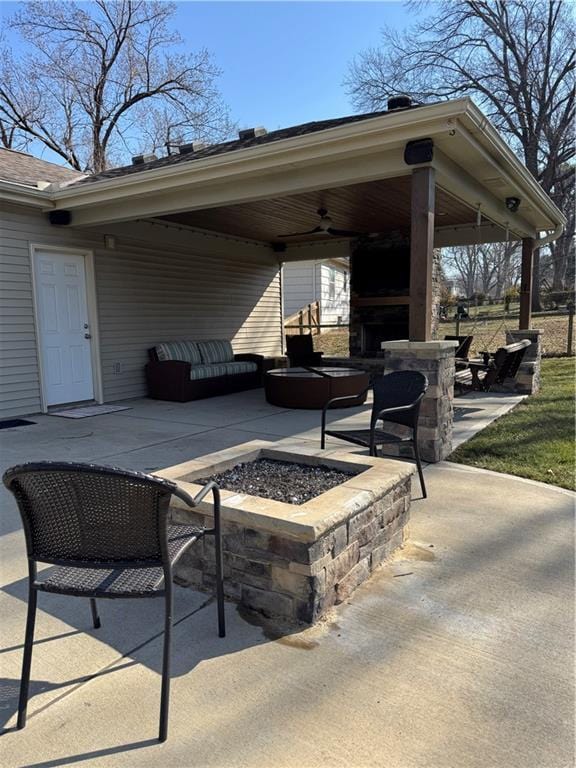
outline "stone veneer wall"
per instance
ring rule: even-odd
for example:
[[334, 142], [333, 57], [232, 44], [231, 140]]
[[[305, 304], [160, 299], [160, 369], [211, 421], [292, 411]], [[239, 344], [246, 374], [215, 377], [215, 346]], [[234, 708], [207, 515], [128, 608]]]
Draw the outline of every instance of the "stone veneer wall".
[[511, 380], [510, 385], [502, 385], [505, 391], [510, 391], [510, 389], [519, 394], [535, 394], [540, 390], [541, 368], [542, 340], [542, 330], [506, 330], [506, 344], [514, 343], [529, 338], [532, 342], [531, 346], [527, 348], [518, 372], [515, 379]]
[[[428, 379], [429, 387], [421, 406], [418, 435], [421, 458], [428, 462], [440, 462], [452, 452], [453, 409], [455, 365], [454, 350], [457, 343], [443, 341], [421, 342], [398, 341], [383, 343], [386, 372], [410, 370], [422, 372]], [[397, 446], [399, 455], [413, 456], [411, 446]], [[394, 446], [386, 446], [387, 453]]]
[[441, 249], [433, 249], [432, 279], [432, 316], [431, 323], [432, 339], [436, 340], [438, 338], [440, 309], [442, 289]]
[[[429, 387], [421, 406], [419, 424], [419, 442], [421, 458], [425, 461], [434, 463], [443, 460], [452, 452], [453, 407], [455, 366], [454, 357], [455, 342], [438, 341], [423, 342], [395, 341], [382, 343], [382, 358], [325, 358], [324, 363], [329, 366], [342, 367], [356, 367], [377, 376], [403, 370], [418, 370], [428, 377]], [[384, 448], [387, 456], [413, 457], [411, 446], [389, 444]], [[408, 432], [405, 428], [399, 425], [386, 425], [387, 431], [400, 435]]]
[[[225, 587], [225, 595], [250, 609], [291, 622], [313, 623], [323, 616], [330, 608], [348, 598], [360, 584], [402, 544], [410, 506], [410, 477], [399, 483], [379, 499], [372, 501], [351, 515], [349, 519], [312, 542], [303, 542], [226, 521], [223, 526]], [[175, 579], [181, 585], [210, 590], [214, 590], [214, 537], [205, 537], [185, 553], [175, 568]], [[176, 522], [212, 526], [212, 518], [173, 507], [172, 516]]]

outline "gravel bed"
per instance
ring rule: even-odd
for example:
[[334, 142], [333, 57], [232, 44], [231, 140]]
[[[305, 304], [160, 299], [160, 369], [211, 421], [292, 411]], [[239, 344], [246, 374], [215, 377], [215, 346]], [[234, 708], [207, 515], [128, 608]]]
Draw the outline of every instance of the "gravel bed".
[[321, 465], [311, 465], [268, 459], [257, 459], [259, 460], [239, 464], [226, 471], [193, 482], [203, 484], [211, 480], [215, 481], [221, 489], [272, 499], [296, 505], [304, 503], [313, 498], [350, 479], [357, 472], [346, 472]]

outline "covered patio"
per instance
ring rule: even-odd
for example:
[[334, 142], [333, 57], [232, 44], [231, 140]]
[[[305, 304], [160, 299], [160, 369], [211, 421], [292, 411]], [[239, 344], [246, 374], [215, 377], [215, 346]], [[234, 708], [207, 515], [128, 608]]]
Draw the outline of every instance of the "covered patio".
[[136, 157], [131, 165], [47, 188], [34, 202], [49, 217], [51, 242], [95, 244], [99, 326], [92, 341], [96, 401], [103, 402], [142, 394], [148, 346], [180, 338], [230, 338], [237, 352], [258, 352], [274, 357], [284, 352], [281, 269], [284, 262], [346, 256], [351, 259], [350, 359], [330, 360], [329, 365], [352, 365], [373, 372], [411, 368], [426, 373], [430, 386], [423, 408], [421, 426], [422, 454], [427, 461], [442, 461], [452, 450], [453, 343], [437, 339], [440, 291], [438, 249], [444, 246], [518, 240], [523, 248], [519, 333], [534, 340], [530, 359], [538, 360], [538, 336], [531, 329], [532, 252], [560, 235], [565, 219], [469, 98], [419, 106], [396, 100], [387, 111], [303, 125], [268, 133], [262, 129], [243, 130], [238, 140], [212, 146], [188, 144], [166, 158]]
[[[240, 139], [213, 146], [185, 144], [178, 154], [158, 160], [141, 155], [130, 167], [110, 170], [51, 191], [50, 220], [62, 227], [81, 228], [104, 227], [111, 233], [119, 222], [152, 221], [268, 246], [281, 262], [354, 254], [358, 241], [402, 241], [392, 252], [372, 254], [374, 278], [381, 281], [370, 300], [353, 293], [352, 303], [374, 306], [403, 306], [408, 308], [407, 338], [411, 341], [430, 341], [434, 335], [435, 313], [433, 250], [445, 246], [519, 240], [523, 248], [520, 329], [529, 329], [533, 250], [560, 236], [566, 219], [469, 98], [428, 105], [412, 105], [408, 99], [393, 99], [386, 112], [354, 116], [298, 126], [268, 133], [262, 128], [240, 131]], [[386, 270], [391, 277], [399, 261], [405, 261], [406, 283], [402, 290], [386, 291]], [[318, 221], [318, 209], [325, 210], [324, 222]], [[376, 261], [388, 257], [389, 269]]]

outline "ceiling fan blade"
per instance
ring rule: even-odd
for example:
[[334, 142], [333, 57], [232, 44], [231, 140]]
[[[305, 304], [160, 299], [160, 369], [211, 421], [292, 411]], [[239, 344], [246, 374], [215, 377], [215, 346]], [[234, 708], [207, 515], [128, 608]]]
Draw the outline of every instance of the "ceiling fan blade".
[[316, 234], [320, 232], [323, 232], [322, 228], [318, 226], [311, 230], [302, 232], [296, 232], [285, 234], [277, 235], [278, 238], [284, 238], [289, 237], [302, 236]]
[[351, 238], [359, 237], [363, 237], [365, 233], [361, 233], [356, 231], [342, 229], [338, 229], [330, 227], [325, 231], [332, 236], [339, 237], [353, 237]]

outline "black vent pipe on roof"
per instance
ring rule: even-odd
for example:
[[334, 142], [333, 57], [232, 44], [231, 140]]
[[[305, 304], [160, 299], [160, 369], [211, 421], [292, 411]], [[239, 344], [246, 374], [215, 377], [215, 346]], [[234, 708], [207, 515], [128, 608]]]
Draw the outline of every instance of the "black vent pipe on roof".
[[137, 155], [132, 157], [132, 165], [141, 165], [150, 162], [152, 162], [158, 159], [156, 155], [152, 153], [145, 154]]
[[392, 111], [404, 109], [407, 109], [413, 106], [411, 97], [404, 95], [396, 95], [388, 98], [387, 105], [387, 110]]
[[244, 140], [261, 137], [267, 134], [267, 130], [261, 126], [239, 130], [238, 135], [240, 140]]

